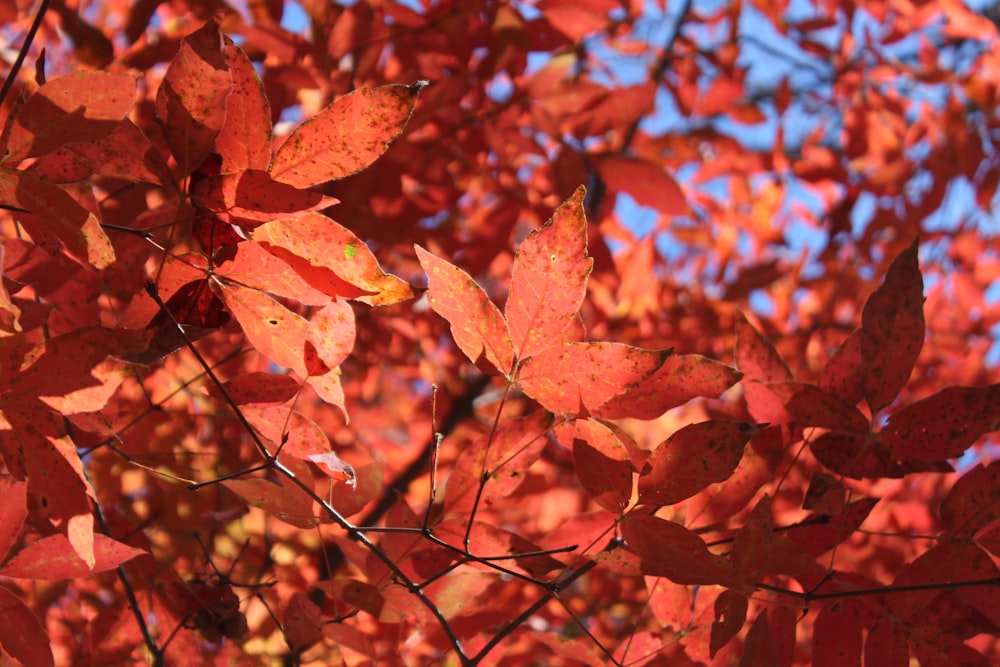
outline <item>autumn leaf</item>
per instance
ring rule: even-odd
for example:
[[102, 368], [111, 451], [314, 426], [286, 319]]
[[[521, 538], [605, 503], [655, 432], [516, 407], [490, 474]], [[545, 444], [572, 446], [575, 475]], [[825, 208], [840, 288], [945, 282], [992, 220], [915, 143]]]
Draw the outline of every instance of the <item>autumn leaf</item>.
[[765, 386], [765, 384], [792, 381], [792, 375], [787, 365], [781, 358], [771, 342], [752, 326], [742, 314], [736, 319], [736, 366], [743, 374], [743, 387], [749, 413], [758, 421], [777, 424], [785, 423], [788, 419], [788, 415], [777, 396]]
[[994, 461], [986, 465], [980, 464], [971, 469], [955, 482], [942, 503], [939, 511], [943, 523], [952, 533], [972, 535], [993, 522], [1000, 517], [1000, 461]]
[[146, 553], [142, 550], [131, 547], [100, 533], [94, 534], [93, 551], [95, 560], [92, 566], [84, 562], [76, 552], [65, 535], [61, 534], [51, 535], [38, 540], [23, 548], [0, 569], [0, 575], [8, 577], [34, 579], [49, 581], [80, 578], [113, 569], [121, 564]]
[[435, 311], [449, 322], [456, 344], [474, 364], [483, 356], [502, 374], [508, 374], [513, 370], [514, 352], [504, 317], [482, 288], [463, 270], [437, 257], [420, 247], [414, 246], [421, 265], [428, 277], [428, 302]]
[[258, 351], [280, 365], [291, 369], [303, 377], [307, 376], [304, 359], [304, 347], [308, 324], [304, 318], [285, 307], [265, 293], [233, 284], [228, 285], [214, 280], [212, 287], [240, 323], [246, 336]]
[[690, 214], [690, 208], [686, 200], [684, 193], [673, 177], [668, 174], [662, 166], [650, 161], [626, 157], [609, 155], [602, 158], [597, 162], [598, 172], [605, 183], [612, 190], [629, 194], [639, 205], [653, 208], [666, 215], [679, 216]]
[[228, 38], [224, 37], [223, 57], [229, 69], [232, 80], [232, 89], [225, 102], [226, 115], [215, 142], [216, 150], [222, 158], [221, 173], [229, 173], [247, 170], [267, 170], [271, 160], [271, 112], [263, 84], [247, 55]]
[[923, 345], [925, 330], [923, 307], [923, 283], [918, 264], [918, 238], [893, 261], [883, 283], [869, 298], [863, 310], [861, 334], [862, 380], [863, 391], [872, 413], [876, 413], [891, 403], [906, 384]]
[[[311, 345], [318, 358], [326, 368], [326, 372], [340, 365], [351, 352], [354, 346], [356, 332], [354, 311], [346, 301], [333, 300], [314, 313], [310, 319], [306, 333], [306, 346]], [[316, 375], [323, 373], [310, 373]]]
[[630, 550], [642, 557], [642, 571], [648, 575], [665, 577], [678, 584], [695, 585], [708, 585], [713, 584], [738, 587], [737, 577], [726, 558], [711, 553], [702, 539], [678, 523], [652, 516], [629, 516], [621, 524], [622, 534]]
[[217, 21], [211, 20], [182, 41], [179, 52], [171, 61], [158, 90], [155, 103], [157, 116], [163, 123], [166, 141], [183, 174], [188, 174], [195, 170], [215, 148], [215, 141], [224, 123], [226, 115], [226, 100], [233, 87], [232, 78], [222, 51], [223, 45]]
[[880, 433], [881, 440], [888, 446], [896, 457], [904, 460], [937, 461], [960, 456], [984, 434], [1000, 429], [1000, 416], [995, 408], [1000, 402], [1000, 384], [984, 387], [948, 387], [929, 397], [901, 408], [889, 416], [888, 424]]
[[321, 306], [330, 301], [331, 296], [314, 288], [284, 261], [266, 250], [259, 243], [241, 243], [236, 246], [235, 256], [218, 267], [216, 273], [231, 282], [286, 298], [293, 298], [304, 305]]
[[15, 544], [20, 530], [28, 514], [26, 503], [27, 496], [25, 483], [12, 480], [8, 477], [0, 482], [0, 564], [4, 561]]
[[29, 172], [0, 168], [0, 203], [26, 210], [29, 214], [20, 217], [20, 221], [30, 233], [34, 241], [51, 253], [58, 254], [64, 247], [73, 256], [98, 268], [105, 268], [115, 261], [114, 250], [108, 237], [101, 227], [95, 215], [79, 204], [61, 188]]
[[271, 167], [271, 175], [277, 180], [299, 188], [305, 188], [322, 183], [343, 178], [366, 168], [385, 152], [392, 141], [401, 134], [413, 110], [417, 97], [427, 82], [419, 81], [411, 85], [387, 85], [371, 88], [361, 88], [336, 99], [331, 105], [295, 129], [276, 152]]
[[254, 229], [251, 236], [268, 250], [285, 261], [313, 287], [331, 296], [338, 296], [380, 306], [389, 305], [412, 297], [412, 290], [406, 282], [395, 276], [383, 272], [370, 248], [350, 231], [329, 218], [316, 213], [307, 213], [295, 218], [272, 221]]
[[674, 504], [699, 492], [712, 484], [723, 481], [731, 475], [741, 460], [745, 446], [752, 436], [765, 426], [733, 421], [710, 421], [685, 426], [655, 448], [639, 477], [639, 500], [640, 504], [659, 505]]
[[590, 497], [607, 511], [622, 513], [632, 498], [633, 478], [629, 452], [612, 430], [600, 422], [590, 419], [578, 419], [557, 432], [557, 437], [564, 438], [560, 434], [564, 429], [571, 436], [574, 464], [577, 476]]
[[546, 347], [521, 364], [517, 378], [524, 392], [541, 403], [546, 409], [556, 414], [590, 412], [596, 410], [613, 398], [637, 386], [655, 372], [669, 356], [671, 350], [648, 350], [617, 343], [565, 343]]
[[586, 217], [583, 208], [585, 190], [581, 187], [557, 209], [551, 219], [540, 228], [532, 232], [519, 247], [514, 262], [510, 291], [505, 310], [508, 326], [516, 357], [523, 359], [567, 340], [566, 333], [576, 318], [586, 290], [587, 279], [594, 263], [587, 255]]
[[327, 208], [337, 203], [336, 199], [306, 190], [302, 190], [274, 180], [266, 171], [248, 170], [216, 175], [200, 181], [192, 193], [192, 199], [196, 205], [214, 213], [223, 222], [238, 225], [255, 226], [271, 220], [280, 219], [303, 212]]
[[742, 628], [745, 622], [748, 606], [747, 596], [734, 590], [725, 590], [719, 594], [715, 602], [715, 621], [712, 622], [710, 644], [710, 655], [714, 655], [734, 637]]
[[780, 399], [788, 413], [797, 424], [804, 427], [816, 427], [857, 434], [866, 434], [869, 429], [869, 420], [852, 405], [848, 403], [835, 394], [826, 391], [815, 385], [799, 382], [767, 383], [767, 388]]
[[283, 403], [293, 398], [298, 392], [300, 388], [300, 383], [290, 376], [259, 372], [254, 372], [234, 378], [223, 383], [218, 387], [211, 386], [206, 388], [207, 393], [221, 399], [224, 391], [238, 405], [245, 405], [279, 403]]
[[1, 164], [12, 167], [25, 158], [40, 156], [57, 150], [66, 144], [76, 142], [97, 142], [112, 134], [135, 103], [136, 79], [133, 75], [96, 71], [81, 71], [53, 79], [38, 89], [18, 111], [10, 130]]
[[640, 419], [655, 419], [667, 411], [697, 397], [717, 397], [741, 379], [742, 374], [729, 366], [698, 354], [673, 354], [666, 359], [660, 368], [636, 386], [610, 400], [594, 412], [595, 416], [611, 419], [630, 417]]
[[279, 482], [261, 478], [227, 480], [221, 483], [228, 489], [239, 496], [250, 506], [262, 509], [266, 514], [298, 528], [308, 529], [315, 526], [317, 522], [312, 511], [312, 501], [299, 489]]
[[54, 660], [49, 641], [44, 629], [32, 611], [22, 602], [20, 598], [4, 586], [0, 586], [0, 647], [7, 654], [26, 665], [36, 665], [40, 667], [54, 666]]

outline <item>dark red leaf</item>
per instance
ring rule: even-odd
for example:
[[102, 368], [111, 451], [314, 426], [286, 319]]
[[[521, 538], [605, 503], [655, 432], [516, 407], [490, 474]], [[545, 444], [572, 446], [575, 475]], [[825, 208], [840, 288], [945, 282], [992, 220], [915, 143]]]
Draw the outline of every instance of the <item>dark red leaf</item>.
[[923, 283], [918, 264], [918, 240], [916, 240], [893, 261], [883, 283], [869, 298], [863, 311], [861, 332], [862, 382], [863, 392], [873, 414], [891, 403], [906, 384], [922, 347], [925, 333], [923, 309]]

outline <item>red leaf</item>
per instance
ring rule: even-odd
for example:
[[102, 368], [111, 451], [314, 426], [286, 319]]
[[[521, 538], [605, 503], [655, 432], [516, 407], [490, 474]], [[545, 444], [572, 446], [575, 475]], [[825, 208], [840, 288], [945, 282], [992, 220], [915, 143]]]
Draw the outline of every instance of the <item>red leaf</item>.
[[192, 192], [192, 199], [197, 206], [213, 212], [223, 221], [231, 224], [253, 226], [272, 220], [281, 219], [304, 212], [327, 208], [337, 203], [337, 199], [307, 190], [302, 190], [274, 180], [266, 171], [254, 170], [246, 170], [233, 173], [225, 173], [207, 178], [199, 182]]
[[685, 354], [669, 356], [661, 367], [635, 387], [612, 399], [598, 409], [594, 415], [609, 419], [632, 418], [643, 419], [655, 419], [668, 410], [683, 404], [695, 397], [717, 397], [741, 379], [743, 374], [724, 364], [697, 354]]
[[843, 343], [834, 355], [830, 358], [817, 381], [817, 386], [832, 394], [839, 396], [846, 404], [855, 405], [863, 398], [863, 391], [861, 381], [862, 374], [861, 341], [861, 333], [860, 329], [852, 333]]
[[97, 142], [111, 134], [133, 106], [136, 93], [136, 76], [97, 71], [85, 72], [81, 71], [54, 79], [39, 88], [18, 111], [11, 128], [3, 164], [13, 166], [25, 158], [43, 155], [56, 150], [71, 142]]
[[629, 549], [641, 557], [643, 572], [648, 575], [665, 577], [678, 584], [697, 585], [721, 585], [735, 588], [739, 586], [738, 578], [728, 560], [709, 551], [704, 541], [698, 536], [677, 523], [652, 516], [638, 517], [628, 516], [621, 524], [622, 535], [626, 541]]
[[383, 272], [370, 248], [350, 231], [329, 218], [316, 213], [307, 213], [294, 218], [269, 222], [253, 230], [253, 238], [264, 245], [269, 251], [283, 259], [301, 276], [315, 288], [329, 295], [358, 300], [371, 305], [388, 305], [413, 297], [412, 290], [406, 282], [393, 275]]
[[633, 472], [627, 448], [609, 428], [600, 422], [588, 419], [580, 419], [567, 426], [566, 430], [573, 429], [573, 448], [574, 465], [578, 478], [589, 496], [603, 508], [609, 511], [621, 513], [628, 505], [632, 495], [633, 481]]
[[225, 102], [226, 115], [215, 143], [216, 150], [222, 158], [222, 173], [229, 173], [247, 169], [264, 170], [269, 168], [271, 156], [271, 117], [270, 106], [265, 94], [263, 84], [247, 55], [226, 36], [223, 55], [232, 77], [232, 90]]
[[939, 461], [960, 456], [984, 434], [1000, 429], [1000, 412], [996, 409], [1000, 402], [1000, 383], [986, 387], [947, 387], [936, 394], [898, 410], [889, 417], [888, 425], [880, 433], [881, 438], [890, 448], [894, 456], [903, 459], [915, 459], [921, 461]]
[[215, 273], [243, 286], [294, 299], [300, 303], [307, 305], [323, 305], [330, 301], [330, 296], [314, 288], [285, 262], [263, 248], [260, 244], [252, 242], [242, 242], [237, 245], [235, 257], [218, 268]]
[[740, 667], [771, 667], [782, 664], [779, 660], [778, 653], [774, 641], [766, 610], [762, 610], [758, 615], [747, 634], [745, 642], [744, 655], [740, 663]]
[[287, 487], [279, 482], [261, 478], [226, 480], [222, 482], [224, 486], [242, 498], [248, 505], [262, 509], [264, 512], [298, 528], [313, 528], [318, 522], [312, 511], [312, 501], [304, 492], [296, 487]]
[[813, 578], [822, 578], [825, 569], [815, 562], [815, 556], [806, 553], [789, 539], [785, 532], [775, 532], [770, 498], [765, 495], [755, 506], [749, 518], [737, 534], [733, 544], [731, 560], [736, 570], [744, 582], [743, 590], [752, 590], [760, 579], [766, 576], [783, 575], [790, 575], [800, 580], [809, 580]]
[[788, 422], [788, 416], [780, 401], [763, 383], [787, 382], [792, 380], [792, 375], [787, 366], [778, 354], [771, 342], [761, 334], [741, 314], [736, 321], [736, 329], [737, 335], [735, 355], [737, 368], [744, 374], [743, 383], [745, 398], [749, 412], [757, 421], [775, 424], [782, 424]]
[[265, 439], [268, 450], [274, 454], [280, 446], [282, 455], [289, 456], [303, 460], [312, 460], [313, 455], [327, 455], [330, 450], [330, 441], [321, 428], [312, 420], [301, 413], [282, 406], [272, 406], [266, 407], [248, 406], [242, 410], [248, 422]]
[[923, 307], [923, 283], [918, 264], [918, 240], [916, 240], [893, 261], [883, 283], [869, 298], [863, 310], [861, 331], [862, 385], [865, 397], [873, 414], [890, 404], [907, 383], [922, 346], [925, 334]]
[[814, 667], [843, 667], [847, 665], [860, 665], [862, 656], [862, 627], [860, 611], [855, 600], [846, 599], [829, 601], [821, 609], [814, 624], [812, 654]]
[[282, 628], [285, 638], [294, 649], [301, 649], [319, 640], [323, 635], [323, 628], [324, 624], [319, 606], [312, 602], [304, 592], [296, 592], [290, 599], [286, 608]]
[[482, 504], [490, 506], [499, 500], [510, 497], [525, 479], [527, 470], [538, 460], [547, 443], [546, 434], [553, 421], [552, 416], [542, 411], [536, 411], [527, 417], [508, 420], [501, 424], [493, 436], [484, 435], [471, 446], [464, 448], [456, 462], [446, 488], [445, 504], [449, 513], [472, 507], [480, 480], [485, 472], [490, 476], [479, 499]]
[[21, 208], [31, 213], [18, 215], [18, 220], [30, 233], [34, 242], [52, 254], [59, 254], [63, 247], [76, 258], [90, 264], [99, 269], [106, 268], [115, 261], [114, 249], [95, 216], [59, 187], [40, 178], [31, 172], [7, 169], [0, 169], [0, 203]]
[[690, 215], [691, 211], [683, 191], [672, 176], [668, 174], [663, 166], [646, 160], [613, 155], [609, 155], [601, 158], [597, 163], [598, 172], [610, 191], [628, 193], [641, 206], [646, 206], [656, 209], [665, 215], [674, 216]]
[[714, 658], [715, 654], [733, 638], [742, 628], [746, 619], [748, 600], [745, 594], [732, 590], [723, 590], [715, 600], [715, 620], [711, 625], [710, 655]]
[[183, 174], [188, 174], [198, 167], [214, 149], [215, 140], [224, 123], [226, 114], [226, 99], [232, 88], [232, 78], [222, 51], [222, 42], [216, 21], [210, 20], [202, 27], [184, 39], [177, 54], [170, 63], [158, 90], [155, 105], [158, 118], [163, 122], [166, 141]]
[[792, 418], [799, 426], [823, 428], [857, 434], [867, 434], [869, 430], [869, 421], [857, 408], [843, 400], [838, 396], [809, 383], [796, 382], [768, 383], [767, 388], [779, 398]]
[[817, 557], [848, 538], [863, 523], [880, 498], [865, 498], [852, 503], [840, 513], [818, 522], [821, 515], [811, 514], [801, 521], [801, 525], [787, 531], [788, 540], [812, 557]]
[[4, 653], [25, 665], [43, 667], [55, 665], [49, 640], [42, 625], [28, 607], [13, 593], [6, 587], [0, 586], [0, 646]]
[[980, 464], [970, 470], [957, 480], [942, 503], [940, 509], [941, 521], [951, 531], [959, 535], [973, 535], [996, 520], [1000, 517], [1000, 461], [993, 461], [987, 467]]
[[296, 128], [276, 152], [271, 167], [271, 173], [276, 180], [301, 188], [340, 179], [363, 170], [379, 158], [402, 132], [412, 112], [418, 95], [427, 82], [421, 81], [411, 85], [385, 85], [372, 88], [361, 88], [339, 98], [317, 115]]
[[727, 479], [733, 472], [741, 460], [746, 442], [764, 426], [732, 421], [710, 421], [689, 425], [676, 432], [653, 451], [639, 479], [639, 500], [640, 504], [665, 505], [677, 503], [701, 491], [710, 485]]
[[119, 122], [110, 134], [96, 142], [72, 141], [62, 145], [57, 150], [40, 158], [31, 169], [47, 180], [59, 183], [64, 183], [81, 180], [94, 174], [127, 180], [157, 184], [170, 183], [171, 176], [161, 157], [145, 134], [130, 120], [126, 119]]
[[909, 636], [909, 642], [914, 656], [920, 665], [931, 667], [990, 667], [991, 661], [985, 656], [969, 646], [948, 630], [932, 626], [925, 626], [912, 629]]
[[353, 466], [339, 458], [332, 450], [322, 454], [313, 454], [306, 457], [311, 461], [321, 466], [322, 472], [335, 480], [344, 482], [353, 489], [357, 489], [357, 476], [354, 470]]
[[558, 414], [596, 410], [613, 398], [633, 388], [654, 373], [669, 356], [671, 350], [648, 350], [618, 343], [597, 342], [593, 343], [567, 343], [547, 347], [522, 363], [517, 378], [525, 394], [535, 399], [551, 412]]
[[[222, 384], [222, 388], [226, 391], [237, 405], [254, 404], [283, 403], [293, 398], [299, 391], [300, 383], [288, 375], [281, 375], [259, 372], [253, 372], [235, 378]], [[221, 398], [222, 394], [221, 390], [213, 385], [206, 388], [209, 395]]]
[[587, 256], [587, 225], [583, 204], [585, 190], [581, 187], [557, 209], [552, 218], [541, 227], [530, 234], [520, 246], [515, 257], [510, 290], [505, 310], [510, 335], [517, 358], [522, 360], [546, 348], [567, 341], [567, 332], [577, 318], [586, 290], [587, 281], [594, 261]]
[[870, 630], [864, 644], [864, 664], [869, 665], [878, 665], [886, 667], [907, 667], [910, 663], [910, 654], [908, 644], [908, 633], [905, 627], [894, 619], [887, 618], [878, 621]]
[[238, 285], [213, 282], [213, 286], [232, 314], [240, 323], [247, 338], [256, 350], [279, 365], [290, 368], [303, 377], [308, 375], [304, 363], [304, 346], [308, 323], [304, 318], [285, 307], [263, 292], [242, 287]]
[[112, 569], [125, 562], [146, 553], [140, 549], [134, 548], [112, 539], [98, 532], [94, 537], [93, 549], [95, 560], [93, 568], [89, 567], [77, 553], [65, 535], [61, 534], [50, 535], [28, 545], [14, 556], [0, 571], [0, 575], [16, 578], [25, 578], [52, 581], [81, 578]]
[[474, 364], [483, 356], [501, 373], [507, 375], [513, 371], [514, 353], [504, 317], [482, 288], [464, 271], [418, 246], [414, 246], [421, 265], [428, 277], [428, 301], [432, 309], [449, 322], [456, 344]]
[[[312, 345], [318, 358], [326, 368], [326, 372], [339, 366], [353, 350], [356, 332], [354, 311], [346, 301], [332, 300], [311, 316], [306, 333], [306, 346]], [[324, 374], [310, 371], [312, 375]]]
[[0, 481], [0, 564], [4, 561], [17, 540], [21, 528], [28, 514], [26, 505], [27, 487], [25, 483], [14, 481], [8, 476]]

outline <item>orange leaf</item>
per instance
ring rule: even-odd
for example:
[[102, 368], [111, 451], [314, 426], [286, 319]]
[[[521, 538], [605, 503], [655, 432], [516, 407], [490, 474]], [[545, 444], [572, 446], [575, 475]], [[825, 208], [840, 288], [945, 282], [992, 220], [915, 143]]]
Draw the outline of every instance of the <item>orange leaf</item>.
[[61, 533], [45, 537], [30, 544], [15, 555], [0, 571], [2, 576], [50, 581], [81, 578], [111, 569], [146, 552], [126, 545], [100, 533], [94, 534], [93, 550], [95, 561], [93, 567], [88, 566], [79, 556], [65, 535]]
[[661, 367], [635, 387], [612, 399], [595, 412], [595, 416], [611, 419], [630, 417], [640, 419], [655, 419], [668, 410], [683, 404], [695, 397], [717, 397], [741, 379], [742, 373], [722, 363], [697, 354], [686, 354], [669, 356]]
[[216, 21], [210, 20], [182, 41], [180, 49], [169, 65], [157, 92], [155, 104], [157, 116], [163, 123], [166, 141], [182, 172], [188, 174], [195, 170], [214, 149], [215, 140], [224, 123], [226, 114], [226, 99], [232, 88], [232, 78], [222, 51], [222, 42]]
[[523, 362], [518, 373], [518, 380], [524, 392], [552, 412], [558, 414], [596, 410], [613, 398], [636, 386], [656, 371], [669, 356], [671, 350], [648, 350], [618, 343], [595, 342], [591, 343], [567, 343], [548, 347]]
[[412, 112], [418, 95], [427, 82], [420, 81], [411, 85], [385, 85], [372, 88], [361, 88], [339, 98], [317, 115], [296, 128], [276, 152], [271, 167], [271, 173], [276, 180], [301, 188], [340, 179], [360, 171], [370, 165], [387, 150], [389, 144], [401, 134]]
[[317, 213], [307, 213], [294, 218], [272, 221], [254, 229], [252, 235], [255, 240], [264, 244], [268, 250], [284, 260], [312, 286], [329, 295], [355, 299], [371, 305], [389, 305], [412, 297], [412, 290], [406, 282], [393, 275], [383, 272], [371, 250], [353, 233], [329, 218]]
[[245, 418], [265, 440], [268, 450], [273, 454], [281, 447], [281, 454], [304, 460], [311, 460], [312, 455], [326, 455], [330, 449], [330, 441], [321, 428], [312, 420], [298, 412], [282, 406], [270, 406], [264, 407], [248, 406], [243, 409]]
[[250, 169], [265, 170], [269, 168], [271, 156], [271, 113], [262, 82], [247, 55], [226, 36], [223, 56], [229, 68], [232, 79], [232, 90], [225, 102], [226, 115], [215, 143], [217, 151], [222, 158], [222, 174]]
[[96, 142], [111, 134], [133, 106], [136, 93], [136, 77], [132, 75], [93, 71], [75, 73], [54, 79], [41, 87], [19, 109], [11, 127], [3, 164], [13, 166], [25, 158], [43, 155], [56, 150], [70, 142]]
[[677, 503], [701, 491], [710, 485], [727, 479], [737, 467], [742, 457], [745, 444], [764, 426], [732, 421], [709, 421], [686, 426], [675, 433], [655, 449], [649, 458], [639, 480], [639, 502], [643, 504], [664, 505]]
[[330, 301], [330, 296], [314, 288], [284, 261], [266, 250], [260, 244], [252, 242], [243, 242], [236, 245], [236, 253], [232, 260], [224, 263], [216, 270], [217, 274], [243, 286], [285, 297], [293, 298], [300, 303], [307, 305], [322, 305]]
[[890, 404], [907, 383], [924, 341], [925, 329], [923, 310], [923, 283], [918, 263], [918, 240], [917, 239], [893, 261], [883, 283], [869, 298], [863, 310], [861, 335], [862, 373], [862, 384], [865, 397], [873, 414]]
[[298, 649], [308, 646], [322, 637], [324, 624], [319, 606], [313, 602], [302, 592], [296, 592], [289, 601], [284, 616], [284, 622], [282, 628], [284, 636], [290, 645]]
[[266, 513], [298, 528], [313, 528], [317, 523], [317, 519], [313, 516], [311, 499], [300, 489], [296, 487], [286, 486], [280, 482], [261, 478], [227, 480], [222, 482], [225, 487], [239, 496], [249, 505], [261, 509]]
[[75, 257], [100, 269], [105, 268], [115, 261], [114, 249], [95, 216], [59, 187], [27, 171], [0, 169], [0, 203], [18, 207], [31, 213], [18, 215], [18, 220], [30, 233], [34, 242], [52, 254], [59, 254], [64, 246]]
[[240, 323], [247, 338], [256, 350], [279, 365], [292, 369], [302, 377], [307, 376], [303, 355], [305, 338], [308, 327], [307, 320], [287, 309], [265, 293], [233, 284], [227, 285], [213, 280], [213, 289], [222, 299], [231, 313]]
[[[355, 340], [355, 314], [350, 304], [341, 300], [332, 300], [311, 317], [306, 334], [306, 345], [312, 345], [322, 365], [326, 367], [326, 372], [340, 365], [352, 351]], [[311, 372], [312, 375], [319, 375], [324, 373]]]
[[0, 647], [4, 652], [22, 664], [41, 667], [54, 666], [54, 660], [48, 636], [33, 612], [22, 602], [20, 598], [4, 586], [0, 586]]
[[245, 170], [232, 173], [225, 173], [207, 178], [198, 183], [192, 194], [193, 201], [199, 206], [215, 213], [222, 221], [232, 224], [253, 226], [272, 220], [279, 219], [303, 212], [327, 208], [337, 203], [337, 199], [306, 190], [302, 190], [274, 180], [266, 171], [254, 170]]
[[[282, 403], [293, 398], [299, 391], [300, 383], [288, 375], [281, 375], [259, 372], [254, 372], [239, 376], [222, 384], [222, 388], [226, 391], [237, 405], [254, 404]], [[212, 385], [206, 388], [209, 395], [222, 398], [222, 390]]]
[[468, 273], [418, 246], [415, 246], [417, 256], [428, 278], [428, 301], [433, 309], [449, 322], [456, 344], [474, 364], [483, 356], [502, 374], [509, 374], [513, 369], [513, 349], [505, 320], [496, 305], [491, 301], [483, 288], [476, 283]]
[[583, 204], [585, 190], [581, 187], [557, 209], [552, 218], [540, 228], [532, 232], [520, 246], [515, 257], [510, 290], [505, 310], [511, 339], [517, 359], [524, 359], [548, 347], [567, 340], [567, 332], [576, 318], [586, 292], [587, 279], [592, 269], [593, 261], [587, 255], [587, 225]]

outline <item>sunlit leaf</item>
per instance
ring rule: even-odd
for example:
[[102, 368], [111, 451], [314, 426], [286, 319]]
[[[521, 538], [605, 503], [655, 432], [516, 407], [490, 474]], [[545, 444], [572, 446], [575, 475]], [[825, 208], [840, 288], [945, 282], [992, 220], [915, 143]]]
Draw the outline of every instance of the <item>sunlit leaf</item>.
[[583, 205], [585, 190], [581, 187], [555, 211], [551, 219], [540, 228], [532, 232], [519, 247], [514, 262], [510, 292], [504, 309], [516, 358], [523, 359], [567, 340], [566, 333], [576, 317], [586, 291], [587, 280], [594, 262], [587, 255], [587, 223]]
[[411, 114], [418, 95], [426, 83], [422, 81], [411, 85], [387, 85], [371, 88], [361, 88], [336, 99], [331, 105], [301, 125], [288, 137], [275, 154], [271, 169], [272, 176], [277, 180], [301, 188], [343, 178], [364, 169], [381, 156], [393, 140], [401, 134]]
[[499, 310], [486, 293], [465, 271], [437, 257], [416, 245], [417, 256], [428, 277], [428, 301], [433, 309], [448, 321], [457, 345], [474, 364], [483, 355], [501, 373], [506, 374], [512, 371], [514, 354], [506, 323]]
[[669, 356], [671, 350], [648, 350], [618, 343], [569, 343], [547, 346], [522, 364], [517, 376], [524, 393], [537, 400], [547, 409], [557, 414], [596, 410], [613, 398], [638, 386], [658, 369]]

